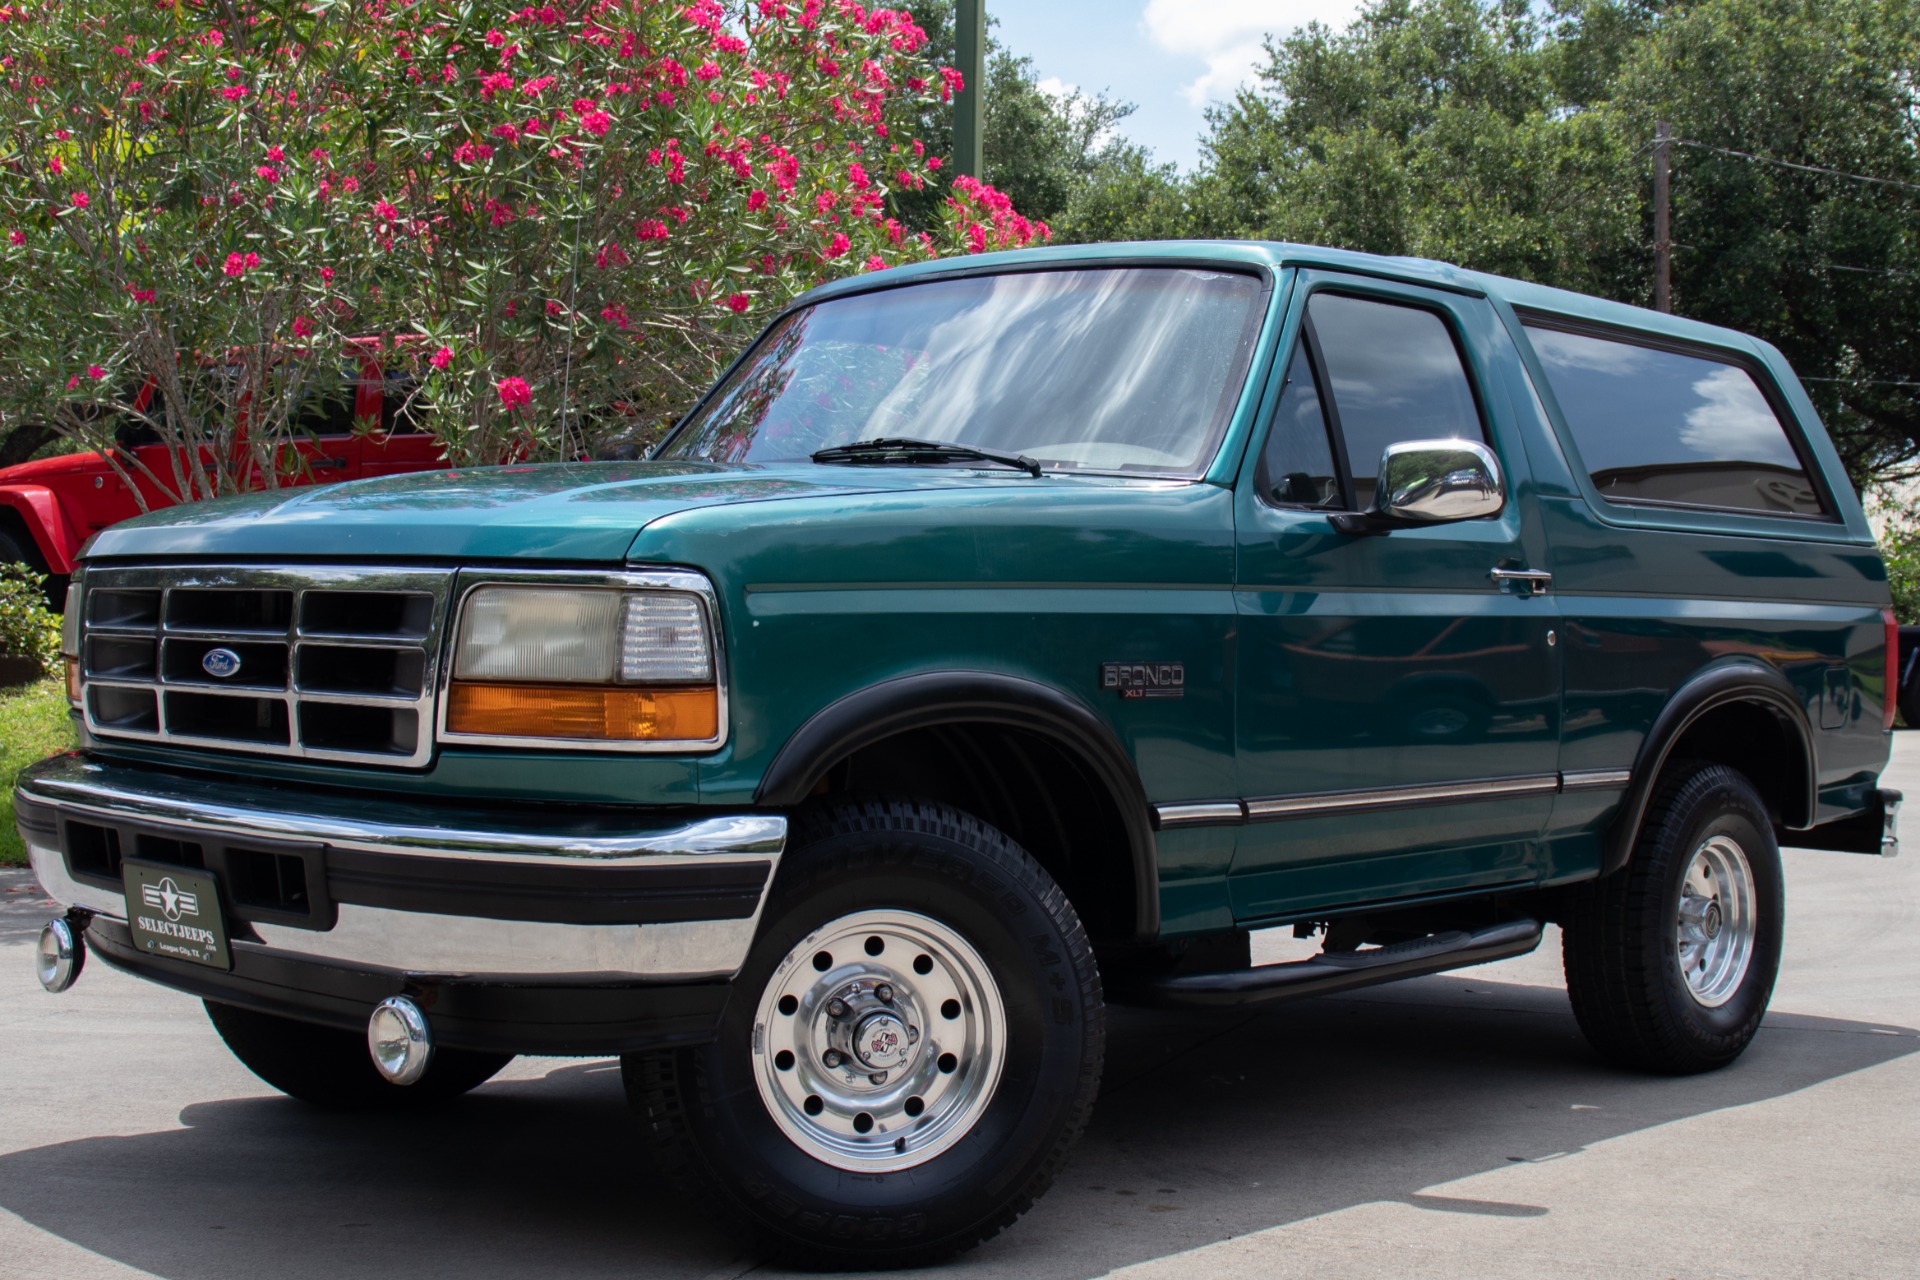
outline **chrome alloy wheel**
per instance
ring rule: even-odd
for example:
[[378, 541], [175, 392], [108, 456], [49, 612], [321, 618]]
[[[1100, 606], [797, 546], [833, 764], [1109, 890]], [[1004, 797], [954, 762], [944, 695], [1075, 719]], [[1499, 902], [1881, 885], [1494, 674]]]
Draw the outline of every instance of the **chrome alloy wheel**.
[[1677, 948], [1682, 975], [1692, 998], [1703, 1007], [1717, 1008], [1729, 1001], [1744, 979], [1755, 949], [1757, 914], [1755, 883], [1745, 853], [1739, 844], [1722, 834], [1710, 838], [1694, 851], [1681, 886], [1676, 924]]
[[759, 1000], [752, 1037], [759, 1093], [775, 1123], [803, 1152], [837, 1169], [883, 1173], [914, 1167], [945, 1151], [971, 1131], [992, 1099], [1005, 1063], [1008, 1029], [1004, 1004], [984, 959], [964, 937], [935, 919], [907, 910], [885, 909], [854, 913], [829, 922], [797, 944], [778, 964]]

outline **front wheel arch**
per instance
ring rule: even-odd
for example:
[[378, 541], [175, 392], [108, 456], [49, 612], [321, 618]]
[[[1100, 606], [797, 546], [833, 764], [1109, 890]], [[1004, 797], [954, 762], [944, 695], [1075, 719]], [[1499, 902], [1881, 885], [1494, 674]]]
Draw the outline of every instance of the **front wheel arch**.
[[[1157, 939], [1160, 926], [1157, 851], [1150, 806], [1131, 758], [1112, 728], [1085, 703], [1044, 683], [995, 672], [952, 670], [919, 673], [888, 680], [851, 693], [816, 712], [788, 738], [762, 776], [754, 801], [761, 806], [794, 808], [816, 796], [840, 764], [889, 742], [937, 731], [995, 730], [1042, 738], [1090, 780], [1113, 819], [1126, 860], [1130, 899], [1121, 930], [1136, 942]], [[990, 822], [1005, 815], [977, 814]]]

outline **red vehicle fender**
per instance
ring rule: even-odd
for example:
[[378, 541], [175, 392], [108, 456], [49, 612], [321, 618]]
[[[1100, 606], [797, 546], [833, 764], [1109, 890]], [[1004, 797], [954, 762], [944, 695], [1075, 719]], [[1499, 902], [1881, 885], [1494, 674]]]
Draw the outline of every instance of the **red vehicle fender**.
[[37, 484], [0, 484], [0, 505], [16, 511], [37, 548], [50, 574], [71, 575], [74, 555], [83, 540], [72, 527], [52, 490]]

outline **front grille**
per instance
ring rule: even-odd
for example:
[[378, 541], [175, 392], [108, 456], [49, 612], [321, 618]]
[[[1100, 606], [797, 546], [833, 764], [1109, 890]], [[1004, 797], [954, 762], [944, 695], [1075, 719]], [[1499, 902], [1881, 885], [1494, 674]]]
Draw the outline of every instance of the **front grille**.
[[102, 568], [86, 571], [81, 642], [87, 728], [101, 738], [158, 741], [226, 751], [405, 766], [423, 766], [431, 756], [439, 644], [453, 580], [452, 571], [363, 568]]

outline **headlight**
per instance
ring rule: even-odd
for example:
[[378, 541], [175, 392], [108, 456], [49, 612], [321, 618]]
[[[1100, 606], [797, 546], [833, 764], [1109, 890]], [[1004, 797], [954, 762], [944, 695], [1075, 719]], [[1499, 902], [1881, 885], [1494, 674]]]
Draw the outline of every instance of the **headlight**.
[[712, 628], [704, 598], [684, 591], [542, 586], [485, 586], [467, 596], [460, 617], [446, 719], [448, 734], [541, 740], [716, 742], [720, 735], [720, 711]]

